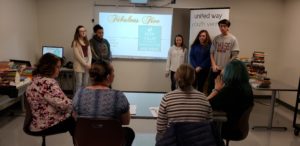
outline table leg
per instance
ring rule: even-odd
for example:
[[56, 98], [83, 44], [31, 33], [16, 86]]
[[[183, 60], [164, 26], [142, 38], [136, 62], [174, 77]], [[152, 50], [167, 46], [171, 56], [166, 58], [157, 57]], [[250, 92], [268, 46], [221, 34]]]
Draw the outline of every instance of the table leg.
[[276, 93], [278, 92], [277, 90], [273, 90], [272, 93], [271, 99], [270, 110], [270, 115], [269, 117], [268, 126], [255, 126], [252, 128], [253, 130], [258, 129], [273, 130], [278, 130], [285, 131], [288, 129], [285, 127], [274, 127], [272, 126], [273, 118], [274, 111], [276, 99]]

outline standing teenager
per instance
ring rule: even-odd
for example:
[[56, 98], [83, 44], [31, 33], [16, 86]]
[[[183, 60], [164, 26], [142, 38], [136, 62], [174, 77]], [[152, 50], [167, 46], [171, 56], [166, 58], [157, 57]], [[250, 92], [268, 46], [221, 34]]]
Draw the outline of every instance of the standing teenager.
[[196, 75], [195, 86], [196, 87], [198, 91], [203, 92], [203, 90], [204, 84], [208, 76], [211, 65], [210, 60], [210, 54], [211, 40], [209, 34], [207, 30], [201, 30], [196, 37], [192, 45], [191, 44], [190, 61], [191, 65], [195, 68]]
[[172, 91], [176, 89], [176, 83], [175, 76], [174, 76], [176, 71], [181, 64], [187, 63], [187, 56], [188, 52], [184, 45], [183, 40], [183, 36], [179, 34], [177, 36], [176, 34], [174, 41], [174, 45], [169, 49], [168, 56], [166, 64], [166, 71], [165, 75], [166, 77], [170, 76], [171, 82], [171, 89]]
[[215, 78], [219, 75], [221, 71], [227, 64], [229, 62], [237, 57], [239, 53], [239, 47], [238, 42], [235, 36], [230, 33], [229, 32], [229, 28], [231, 24], [229, 20], [225, 19], [219, 21], [218, 24], [221, 34], [215, 37], [212, 43], [210, 51], [211, 63], [212, 68], [211, 70], [209, 82], [209, 89], [208, 93], [210, 93], [214, 86], [214, 82]]
[[79, 25], [76, 29], [72, 43], [71, 47], [73, 48], [74, 56], [74, 66], [73, 66], [75, 74], [75, 78], [76, 84], [75, 82], [76, 90], [75, 88], [76, 92], [79, 88], [84, 87], [88, 85], [89, 77], [88, 69], [89, 70], [91, 66], [91, 63], [92, 57], [91, 50], [89, 44], [88, 38], [87, 37], [86, 30], [84, 26]]
[[90, 44], [92, 53], [92, 62], [100, 61], [101, 60], [107, 62], [111, 62], [112, 56], [111, 57], [110, 43], [103, 37], [104, 35], [104, 30], [102, 26], [98, 24], [97, 24], [93, 27], [94, 35], [90, 40]]

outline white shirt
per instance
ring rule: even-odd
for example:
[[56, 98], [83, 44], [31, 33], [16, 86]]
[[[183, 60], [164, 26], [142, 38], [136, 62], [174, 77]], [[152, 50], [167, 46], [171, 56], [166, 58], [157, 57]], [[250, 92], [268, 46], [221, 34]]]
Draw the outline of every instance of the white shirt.
[[184, 49], [181, 47], [177, 47], [174, 45], [169, 49], [168, 56], [166, 66], [166, 72], [167, 72], [171, 71], [176, 72], [177, 69], [181, 64], [186, 63], [187, 63], [187, 51], [188, 53], [187, 49], [182, 50]]

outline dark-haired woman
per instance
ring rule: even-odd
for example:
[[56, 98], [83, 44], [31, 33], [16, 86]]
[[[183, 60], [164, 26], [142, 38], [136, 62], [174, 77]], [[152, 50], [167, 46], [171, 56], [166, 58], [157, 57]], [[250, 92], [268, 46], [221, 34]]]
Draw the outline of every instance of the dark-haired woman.
[[72, 109], [72, 102], [63, 92], [55, 79], [59, 74], [60, 69], [61, 65], [61, 59], [52, 54], [48, 53], [41, 57], [33, 73], [33, 78], [32, 82], [28, 87], [26, 91], [26, 96], [32, 112], [33, 118], [30, 126], [30, 130], [34, 132], [48, 133], [52, 133], [54, 131], [69, 131], [72, 136], [75, 126], [75, 122], [71, 115]]
[[187, 56], [188, 52], [184, 45], [184, 43], [183, 36], [179, 34], [177, 36], [176, 34], [174, 41], [174, 45], [170, 48], [168, 52], [168, 56], [166, 64], [166, 70], [165, 77], [166, 77], [170, 76], [171, 82], [171, 89], [172, 91], [176, 89], [176, 84], [175, 77], [174, 75], [177, 69], [181, 64], [186, 63], [187, 63]]
[[210, 59], [210, 54], [211, 40], [209, 34], [207, 30], [201, 30], [196, 37], [192, 45], [191, 44], [190, 61], [191, 65], [195, 68], [196, 75], [195, 86], [196, 87], [198, 91], [202, 92], [204, 91], [203, 86], [204, 88], [204, 84], [208, 76], [210, 67], [211, 66]]
[[76, 92], [79, 88], [83, 87], [86, 87], [88, 84], [89, 79], [89, 75], [88, 70], [89, 70], [91, 66], [92, 56], [90, 47], [86, 32], [86, 30], [84, 26], [79, 25], [76, 29], [72, 43], [71, 47], [73, 48], [74, 56], [74, 63], [73, 67], [75, 74], [75, 84]]
[[[76, 95], [74, 96], [73, 101], [74, 110], [77, 116], [77, 117], [100, 118], [110, 118], [114, 119], [119, 120], [122, 125], [129, 125], [130, 122], [129, 103], [126, 97], [122, 92], [117, 90], [111, 89], [109, 87], [112, 83], [114, 79], [114, 70], [113, 66], [109, 63], [102, 61], [93, 63], [91, 68], [89, 72], [92, 84], [92, 85], [88, 86], [77, 91]], [[135, 136], [134, 132], [131, 128], [127, 127], [123, 127], [126, 141], [126, 146], [130, 146], [133, 141]]]
[[222, 71], [220, 75], [216, 78], [215, 83], [215, 87], [212, 91], [208, 98], [210, 102], [213, 109], [223, 111], [227, 114], [227, 121], [222, 126], [222, 134], [226, 136], [226, 129], [232, 125], [237, 124], [237, 122], [245, 111], [251, 106], [253, 106], [253, 95], [251, 86], [249, 83], [249, 77], [247, 69], [243, 62], [237, 60], [233, 60], [226, 65], [224, 71]]

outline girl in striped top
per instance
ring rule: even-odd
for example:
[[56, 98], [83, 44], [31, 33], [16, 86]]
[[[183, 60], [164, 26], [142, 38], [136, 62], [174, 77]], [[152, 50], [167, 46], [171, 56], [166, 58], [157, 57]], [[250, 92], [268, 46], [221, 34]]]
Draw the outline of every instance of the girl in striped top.
[[194, 81], [195, 77], [195, 72], [192, 66], [187, 64], [183, 64], [176, 70], [175, 78], [179, 88], [166, 94], [163, 98], [160, 104], [157, 122], [157, 131], [156, 140], [159, 140], [163, 135], [167, 128], [169, 123], [176, 122], [199, 122], [213, 119], [212, 118], [212, 109], [209, 102], [204, 94], [194, 89], [192, 85]]

